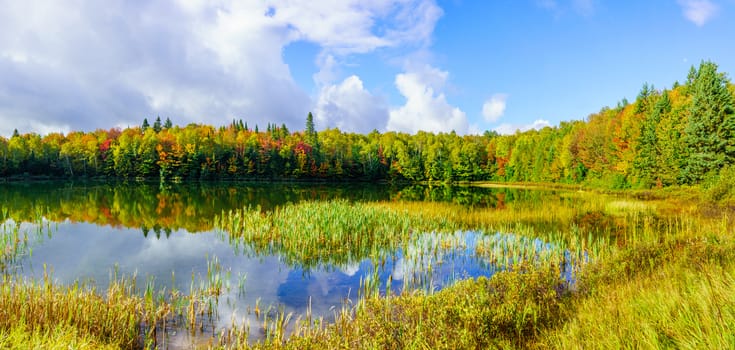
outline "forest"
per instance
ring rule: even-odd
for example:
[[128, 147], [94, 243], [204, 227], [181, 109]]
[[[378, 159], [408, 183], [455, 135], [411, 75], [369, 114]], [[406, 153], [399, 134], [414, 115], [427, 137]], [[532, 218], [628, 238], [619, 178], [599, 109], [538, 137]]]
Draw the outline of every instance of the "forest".
[[633, 103], [624, 99], [614, 107], [606, 107], [582, 120], [562, 122], [557, 126], [505, 135], [487, 131], [482, 135], [419, 132], [413, 135], [397, 132], [348, 133], [335, 129], [317, 130], [310, 112], [303, 131], [291, 131], [284, 125], [268, 124], [263, 131], [238, 119], [222, 127], [196, 124], [176, 126], [167, 118], [162, 122], [158, 116], [151, 125], [146, 118], [140, 126], [87, 132], [53, 133], [46, 135], [16, 132], [9, 138], [0, 137], [0, 179], [45, 178], [94, 178], [149, 179], [174, 182], [198, 180], [265, 180], [393, 181], [450, 183], [465, 181], [545, 182], [583, 184], [613, 188], [647, 188], [699, 184], [733, 171], [735, 159], [735, 86], [714, 62], [704, 61], [697, 67], [692, 66], [684, 83], [674, 83], [670, 89], [659, 90], [645, 83]]

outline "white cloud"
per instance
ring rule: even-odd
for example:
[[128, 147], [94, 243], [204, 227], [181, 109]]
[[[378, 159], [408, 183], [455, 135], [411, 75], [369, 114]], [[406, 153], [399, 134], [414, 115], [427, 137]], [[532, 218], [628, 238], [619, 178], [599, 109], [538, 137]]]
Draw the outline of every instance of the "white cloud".
[[716, 5], [709, 0], [679, 0], [678, 2], [682, 9], [684, 17], [696, 25], [701, 27], [712, 18], [715, 16], [718, 9], [717, 5]]
[[338, 64], [334, 56], [330, 54], [320, 54], [317, 59], [317, 66], [320, 67], [319, 71], [313, 75], [313, 79], [317, 86], [324, 86], [329, 84], [337, 80], [338, 72]]
[[315, 110], [316, 123], [320, 128], [331, 127], [336, 127], [344, 131], [367, 133], [375, 129], [382, 130], [388, 119], [388, 110], [384, 101], [380, 98], [373, 95], [363, 87], [363, 83], [359, 77], [352, 75], [338, 85], [332, 85], [322, 88]]
[[390, 111], [387, 129], [392, 130], [414, 133], [420, 130], [432, 132], [447, 132], [452, 130], [462, 134], [468, 132], [468, 123], [465, 113], [458, 108], [452, 106], [448, 103], [442, 90], [447, 79], [448, 73], [429, 66], [425, 66], [419, 69], [396, 75], [395, 84], [399, 91], [406, 99], [405, 105]]
[[485, 101], [482, 108], [482, 113], [484, 117], [487, 122], [495, 122], [500, 119], [503, 115], [506, 107], [506, 103], [508, 96], [507, 94], [495, 94]]
[[314, 103], [304, 89], [296, 84], [283, 57], [283, 49], [290, 43], [301, 40], [313, 42], [320, 48], [325, 73], [317, 78], [319, 90], [338, 78], [339, 67], [347, 55], [361, 54], [384, 48], [421, 48], [429, 44], [435, 23], [443, 13], [433, 0], [403, 0], [289, 1], [261, 0], [247, 1], [225, 0], [213, 1], [166, 0], [158, 2], [98, 1], [80, 0], [69, 3], [39, 0], [5, 3], [0, 14], [0, 99], [0, 133], [8, 135], [16, 125], [21, 132], [42, 130], [32, 125], [58, 126], [58, 130], [87, 130], [122, 125], [138, 125], [144, 117], [169, 117], [176, 123], [203, 122], [217, 125], [227, 123], [234, 117], [254, 123], [278, 122], [297, 128], [303, 127], [303, 118]]
[[513, 124], [504, 123], [494, 129], [494, 130], [500, 134], [506, 135], [513, 134], [518, 131], [522, 132], [534, 129], [538, 130], [551, 125], [548, 120], [538, 119], [532, 123], [523, 125]]
[[[320, 44], [323, 48], [338, 54], [365, 53], [381, 47], [388, 47], [412, 43], [422, 43], [430, 39], [435, 23], [444, 12], [431, 0], [374, 1], [356, 0], [344, 1], [319, 1], [297, 2], [268, 1], [273, 20], [291, 25], [301, 38]], [[381, 27], [376, 31], [375, 26]]]

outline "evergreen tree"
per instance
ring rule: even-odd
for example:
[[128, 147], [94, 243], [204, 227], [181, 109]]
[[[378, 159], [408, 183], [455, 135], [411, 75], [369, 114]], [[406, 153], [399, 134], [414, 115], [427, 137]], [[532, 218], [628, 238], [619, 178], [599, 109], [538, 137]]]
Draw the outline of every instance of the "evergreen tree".
[[149, 123], [147, 119], [148, 118], [144, 118], [143, 122], [141, 126], [141, 130], [144, 132], [150, 127]]
[[658, 133], [659, 126], [662, 116], [671, 111], [671, 103], [668, 95], [668, 91], [665, 90], [662, 95], [655, 104], [652, 111], [648, 114], [641, 125], [640, 135], [638, 141], [638, 151], [634, 163], [634, 168], [638, 177], [639, 183], [645, 187], [650, 187], [660, 178], [661, 169], [659, 169], [661, 154], [659, 146], [659, 137]]
[[[659, 156], [656, 168], [658, 172], [657, 180], [661, 186], [667, 186], [677, 184], [680, 172], [681, 160], [683, 151], [682, 132], [686, 121], [680, 110], [676, 111], [674, 109], [675, 102], [666, 93], [666, 98], [671, 102], [669, 107], [663, 109], [656, 132], [657, 138], [656, 150]], [[681, 88], [676, 88], [680, 92]]]
[[155, 121], [153, 125], [153, 130], [157, 133], [161, 131], [162, 129], [161, 121], [160, 116], [158, 116]]
[[650, 97], [655, 96], [655, 91], [653, 85], [649, 85], [648, 83], [644, 83], [644, 84], [636, 99], [635, 108], [635, 114], [644, 113], [648, 113], [652, 106], [651, 107]]
[[166, 129], [169, 129], [173, 127], [172, 121], [167, 117], [166, 119], [163, 127]]
[[313, 117], [312, 113], [310, 111], [307, 116], [305, 133], [307, 142], [308, 143], [312, 146], [315, 146], [317, 143], [317, 134], [315, 128]]
[[698, 70], [690, 73], [692, 100], [689, 110], [690, 115], [685, 131], [685, 155], [681, 177], [683, 182], [691, 184], [700, 182], [709, 171], [717, 171], [725, 165], [732, 163], [735, 158], [735, 104], [733, 96], [729, 91], [727, 87], [729, 81], [724, 73], [717, 73], [717, 64], [710, 62], [702, 62]]

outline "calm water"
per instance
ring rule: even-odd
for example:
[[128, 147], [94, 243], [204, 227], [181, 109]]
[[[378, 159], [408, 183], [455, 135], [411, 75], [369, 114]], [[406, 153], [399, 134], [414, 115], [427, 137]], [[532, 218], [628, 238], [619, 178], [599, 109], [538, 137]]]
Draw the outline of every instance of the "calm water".
[[[184, 292], [206, 281], [208, 265], [218, 265], [229, 286], [217, 305], [218, 317], [213, 322], [214, 329], [229, 326], [234, 320], [241, 325], [249, 322], [254, 336], [260, 335], [259, 322], [248, 310], [258, 303], [263, 310], [270, 307], [299, 315], [310, 309], [314, 315], [329, 318], [347, 300], [356, 301], [362, 281], [378, 276], [384, 293], [388, 279], [394, 292], [400, 292], [404, 287], [436, 290], [458, 279], [492, 274], [497, 267], [475, 256], [477, 241], [499, 238], [472, 232], [458, 232], [453, 235], [420, 234], [404, 250], [387, 251], [385, 261], [372, 261], [368, 258], [346, 265], [321, 264], [307, 270], [295, 263], [288, 264], [277, 254], [267, 255], [257, 254], [244, 242], [234, 246], [212, 228], [213, 218], [223, 211], [249, 206], [260, 206], [265, 210], [290, 202], [344, 198], [355, 201], [412, 200], [452, 201], [463, 205], [500, 208], [513, 201], [535, 200], [548, 195], [535, 191], [500, 189], [425, 187], [356, 186], [231, 184], [161, 186], [141, 184], [72, 184], [52, 183], [30, 185], [8, 184], [0, 186], [0, 196], [6, 228], [22, 222], [21, 228], [32, 233], [30, 253], [11, 268], [16, 272], [31, 278], [41, 278], [46, 268], [59, 283], [86, 281], [105, 289], [113, 272], [127, 276], [136, 276], [140, 286], [153, 279], [157, 288], [176, 288]], [[545, 249], [545, 242], [533, 241], [535, 249]]]

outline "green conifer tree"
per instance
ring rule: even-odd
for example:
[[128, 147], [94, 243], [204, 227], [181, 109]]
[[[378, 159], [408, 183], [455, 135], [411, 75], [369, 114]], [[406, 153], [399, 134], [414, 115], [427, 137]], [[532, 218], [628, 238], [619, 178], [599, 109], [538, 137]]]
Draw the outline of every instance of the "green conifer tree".
[[689, 110], [690, 115], [685, 131], [685, 156], [683, 160], [681, 179], [684, 183], [693, 184], [702, 181], [706, 174], [712, 171], [717, 171], [727, 164], [732, 163], [735, 158], [735, 104], [733, 96], [727, 88], [729, 82], [725, 74], [717, 72], [717, 64], [707, 61], [701, 63], [698, 70], [690, 74], [692, 100]]
[[657, 134], [662, 116], [671, 111], [671, 103], [668, 95], [668, 91], [665, 90], [653, 107], [652, 111], [647, 115], [641, 126], [641, 130], [638, 142], [638, 151], [634, 163], [634, 167], [640, 184], [645, 187], [652, 187], [660, 177], [661, 168], [659, 169], [661, 153], [659, 147], [659, 135]]
[[153, 130], [157, 133], [161, 131], [162, 130], [162, 126], [160, 116], [158, 116], [155, 121], [153, 125]]

